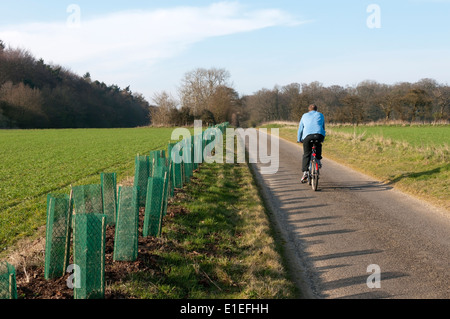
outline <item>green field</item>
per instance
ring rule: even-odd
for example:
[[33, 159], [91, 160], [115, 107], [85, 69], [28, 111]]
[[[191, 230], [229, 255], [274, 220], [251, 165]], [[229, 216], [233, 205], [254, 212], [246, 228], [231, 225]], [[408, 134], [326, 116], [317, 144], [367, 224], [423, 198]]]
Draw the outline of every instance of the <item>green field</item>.
[[37, 229], [45, 224], [46, 212], [46, 197], [48, 193], [68, 193], [71, 185], [100, 184], [100, 172], [114, 172], [118, 174], [118, 181], [128, 176], [134, 176], [134, 159], [137, 154], [147, 154], [151, 150], [166, 149], [173, 129], [155, 128], [137, 128], [135, 129], [44, 130], [0, 130], [0, 253], [19, 239], [36, 233]]
[[411, 126], [332, 126], [328, 127], [334, 132], [343, 132], [343, 133], [360, 135], [364, 134], [365, 137], [382, 137], [385, 139], [389, 139], [401, 142], [405, 142], [414, 147], [418, 147], [439, 146], [450, 145], [450, 126], [446, 125], [439, 126], [423, 125], [415, 125]]
[[[450, 189], [449, 185], [450, 175], [450, 125], [435, 126], [431, 125], [379, 126], [365, 125], [357, 126], [341, 126], [335, 125], [327, 127], [327, 136], [324, 146], [324, 157], [331, 159], [346, 165], [417, 197], [448, 210], [450, 209]], [[280, 131], [280, 137], [296, 143], [297, 135], [297, 125], [271, 124], [263, 127], [278, 127]]]

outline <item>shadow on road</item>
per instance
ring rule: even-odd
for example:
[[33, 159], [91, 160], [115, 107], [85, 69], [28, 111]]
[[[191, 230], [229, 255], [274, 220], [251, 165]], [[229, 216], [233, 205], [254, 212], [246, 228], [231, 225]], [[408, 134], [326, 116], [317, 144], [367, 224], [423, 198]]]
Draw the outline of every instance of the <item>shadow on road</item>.
[[353, 251], [342, 253], [330, 254], [321, 256], [313, 257], [312, 256], [312, 260], [316, 261], [327, 260], [332, 259], [349, 257], [365, 255], [370, 254], [374, 254], [381, 253], [384, 251], [380, 250], [371, 249], [367, 250]]
[[362, 192], [387, 191], [392, 189], [393, 187], [383, 183], [374, 181], [367, 182], [355, 181], [356, 182], [348, 181], [343, 182], [319, 182], [319, 187], [322, 192], [337, 192], [341, 191]]
[[[323, 282], [324, 290], [329, 290], [338, 289], [344, 287], [352, 286], [357, 285], [366, 285], [367, 275], [363, 275], [361, 276], [355, 276], [341, 279], [324, 283]], [[341, 297], [341, 299], [348, 298], [355, 299], [357, 295], [360, 298], [368, 299], [369, 298], [392, 298], [393, 296], [386, 292], [374, 290], [373, 292], [361, 293], [362, 294]], [[407, 274], [400, 272], [386, 272], [381, 274], [382, 282], [385, 283], [386, 281], [403, 277], [408, 276]]]

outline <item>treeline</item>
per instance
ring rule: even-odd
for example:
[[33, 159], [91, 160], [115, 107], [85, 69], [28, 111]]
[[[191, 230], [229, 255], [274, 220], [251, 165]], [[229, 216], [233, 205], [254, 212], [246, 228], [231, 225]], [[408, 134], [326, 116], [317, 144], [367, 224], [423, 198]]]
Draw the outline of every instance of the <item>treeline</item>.
[[437, 83], [432, 79], [423, 79], [415, 83], [399, 83], [391, 85], [383, 84], [372, 81], [364, 81], [353, 87], [344, 87], [336, 85], [327, 87], [317, 81], [309, 84], [302, 84], [294, 83], [286, 86], [270, 89], [263, 89], [250, 96], [244, 97], [244, 104], [249, 115], [248, 121], [251, 126], [264, 122], [281, 120], [282, 121], [299, 121], [302, 115], [307, 110], [307, 106], [313, 103], [317, 104], [321, 112], [326, 116], [326, 120], [331, 123], [351, 123], [356, 124], [369, 122], [388, 121], [419, 122], [445, 122], [450, 120], [450, 86]]
[[91, 80], [88, 72], [82, 77], [60, 66], [47, 64], [41, 59], [37, 60], [27, 50], [7, 48], [4, 43], [0, 40], [0, 128], [20, 128], [24, 129], [39, 128], [102, 128], [143, 126], [149, 124], [149, 104], [140, 93], [132, 93], [129, 87], [122, 89], [115, 85], [107, 85], [102, 82]]
[[317, 81], [307, 84], [293, 83], [282, 87], [276, 86], [272, 89], [262, 89], [250, 95], [240, 97], [230, 84], [230, 74], [224, 69], [200, 69], [186, 73], [181, 81], [178, 100], [166, 92], [156, 93], [153, 99], [156, 107], [152, 109], [151, 116], [155, 125], [190, 125], [196, 119], [202, 119], [205, 123], [216, 124], [222, 122], [228, 122], [235, 126], [255, 126], [263, 122], [278, 121], [299, 121], [309, 105], [315, 103], [325, 115], [328, 123], [358, 123], [385, 121], [421, 122], [446, 122], [450, 120], [450, 87], [439, 83], [432, 79], [423, 79], [415, 83], [404, 82], [391, 85], [383, 84], [372, 81], [364, 81], [355, 86], [325, 86]]

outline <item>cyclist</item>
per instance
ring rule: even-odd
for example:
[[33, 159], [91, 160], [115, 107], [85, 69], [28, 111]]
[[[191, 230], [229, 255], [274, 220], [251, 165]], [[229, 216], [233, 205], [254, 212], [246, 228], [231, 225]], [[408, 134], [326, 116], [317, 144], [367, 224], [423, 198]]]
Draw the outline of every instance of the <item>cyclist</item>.
[[322, 144], [326, 136], [324, 115], [318, 111], [317, 105], [313, 104], [309, 106], [309, 112], [303, 115], [299, 125], [297, 143], [303, 143], [303, 148], [304, 152], [302, 166], [303, 176], [301, 182], [303, 183], [307, 182], [311, 155], [312, 153], [312, 143], [309, 142], [312, 140], [318, 140], [319, 142], [316, 149], [316, 157], [318, 161], [319, 166], [321, 167], [322, 151]]

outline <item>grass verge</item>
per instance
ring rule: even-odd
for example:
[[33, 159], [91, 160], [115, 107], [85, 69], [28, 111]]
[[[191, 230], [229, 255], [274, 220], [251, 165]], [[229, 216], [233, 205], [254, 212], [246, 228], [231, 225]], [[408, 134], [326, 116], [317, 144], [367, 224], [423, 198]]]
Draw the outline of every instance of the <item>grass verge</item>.
[[179, 193], [170, 205], [169, 212], [165, 219], [162, 236], [158, 241], [158, 249], [153, 250], [151, 258], [148, 258], [148, 266], [153, 271], [140, 271], [129, 274], [126, 279], [112, 285], [111, 289], [120, 294], [124, 294], [141, 299], [279, 299], [296, 297], [295, 287], [288, 279], [271, 233], [271, 228], [252, 176], [246, 164], [205, 164], [195, 176], [189, 186]]

